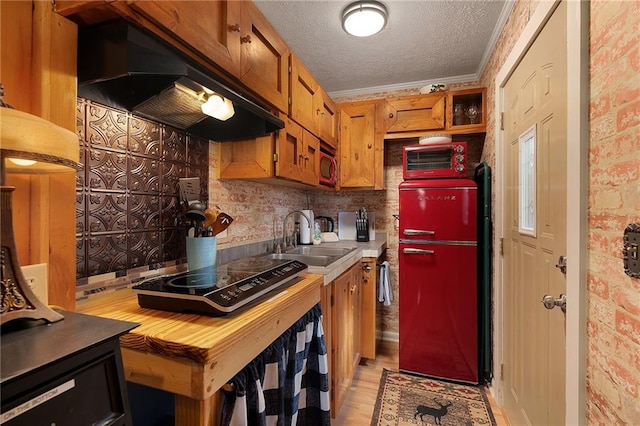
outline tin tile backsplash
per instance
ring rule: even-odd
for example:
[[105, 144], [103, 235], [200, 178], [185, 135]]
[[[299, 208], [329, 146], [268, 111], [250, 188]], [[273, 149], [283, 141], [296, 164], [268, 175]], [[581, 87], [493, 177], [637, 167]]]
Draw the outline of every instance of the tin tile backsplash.
[[178, 202], [177, 184], [180, 177], [200, 177], [201, 199], [207, 200], [209, 142], [157, 123], [83, 99], [77, 99], [77, 125], [80, 138], [80, 160], [82, 166], [77, 175], [76, 196], [76, 229], [77, 279], [180, 259], [185, 256], [184, 237], [184, 226]]

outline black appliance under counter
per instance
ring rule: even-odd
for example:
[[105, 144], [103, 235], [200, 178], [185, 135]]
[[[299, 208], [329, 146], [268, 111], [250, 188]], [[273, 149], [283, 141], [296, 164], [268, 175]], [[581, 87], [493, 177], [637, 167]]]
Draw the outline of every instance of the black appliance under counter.
[[12, 322], [3, 326], [1, 341], [1, 418], [3, 426], [49, 424], [77, 426], [90, 424], [111, 425], [131, 425], [131, 416], [118, 337], [137, 327], [137, 323], [108, 319], [66, 311], [61, 311], [65, 319], [48, 325], [40, 321]]

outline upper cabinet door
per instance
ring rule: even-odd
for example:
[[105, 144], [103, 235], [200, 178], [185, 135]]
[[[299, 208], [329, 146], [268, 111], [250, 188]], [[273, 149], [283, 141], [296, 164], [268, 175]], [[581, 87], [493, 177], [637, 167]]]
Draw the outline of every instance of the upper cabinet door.
[[276, 164], [276, 176], [293, 180], [299, 182], [303, 181], [304, 154], [303, 141], [303, 128], [299, 125], [287, 117], [281, 116], [285, 123], [285, 127], [278, 131], [278, 138], [276, 146], [277, 161]]
[[290, 79], [291, 101], [289, 108], [289, 116], [314, 134], [318, 135], [319, 119], [321, 110], [320, 106], [321, 102], [320, 87], [318, 83], [312, 75], [297, 57], [291, 53], [290, 58], [291, 72]]
[[240, 27], [241, 63], [240, 80], [255, 92], [281, 111], [286, 113], [288, 109], [288, 63], [289, 49], [287, 45], [258, 9], [252, 2], [242, 2], [242, 18]]
[[187, 48], [214, 63], [232, 75], [239, 76], [240, 68], [240, 2], [231, 0], [190, 1], [186, 2], [178, 0], [145, 0], [130, 2], [130, 7], [156, 24], [173, 37], [179, 38]]
[[387, 122], [391, 125], [387, 129], [387, 133], [425, 131], [440, 130], [445, 128], [445, 92], [437, 92], [432, 94], [409, 96], [387, 100], [388, 104], [395, 110], [395, 117]]
[[376, 187], [375, 170], [376, 165], [375, 158], [376, 134], [375, 130], [376, 102], [366, 103], [361, 102], [356, 104], [347, 104], [342, 107], [340, 119], [340, 188], [372, 188]]
[[303, 138], [303, 161], [301, 165], [302, 167], [302, 182], [310, 185], [317, 186], [319, 183], [319, 139], [308, 131], [304, 129]]
[[320, 114], [319, 127], [319, 138], [334, 149], [337, 148], [337, 143], [338, 121], [339, 116], [337, 112], [337, 108], [335, 103], [321, 87], [320, 90], [321, 100], [319, 114]]

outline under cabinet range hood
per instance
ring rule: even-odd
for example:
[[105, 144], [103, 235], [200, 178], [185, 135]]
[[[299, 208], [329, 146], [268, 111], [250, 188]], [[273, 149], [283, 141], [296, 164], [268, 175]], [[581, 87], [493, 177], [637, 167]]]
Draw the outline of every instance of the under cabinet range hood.
[[[199, 69], [167, 44], [126, 22], [117, 20], [94, 26], [79, 28], [78, 42], [78, 96], [168, 125], [202, 138], [217, 141], [225, 141], [262, 136], [284, 127], [284, 122], [278, 117]], [[202, 106], [212, 96], [221, 106], [232, 107], [230, 112], [218, 119], [204, 113]]]

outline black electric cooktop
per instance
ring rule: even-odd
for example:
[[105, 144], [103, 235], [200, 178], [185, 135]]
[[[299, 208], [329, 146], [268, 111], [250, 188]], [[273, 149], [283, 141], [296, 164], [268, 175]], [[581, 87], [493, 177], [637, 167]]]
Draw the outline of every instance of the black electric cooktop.
[[295, 260], [270, 259], [265, 257], [249, 257], [228, 263], [181, 273], [156, 277], [141, 282], [133, 287], [138, 296], [138, 302], [141, 307], [178, 312], [191, 312], [219, 316], [227, 314], [254, 302], [274, 289], [297, 281], [300, 273], [308, 269], [307, 265]]

